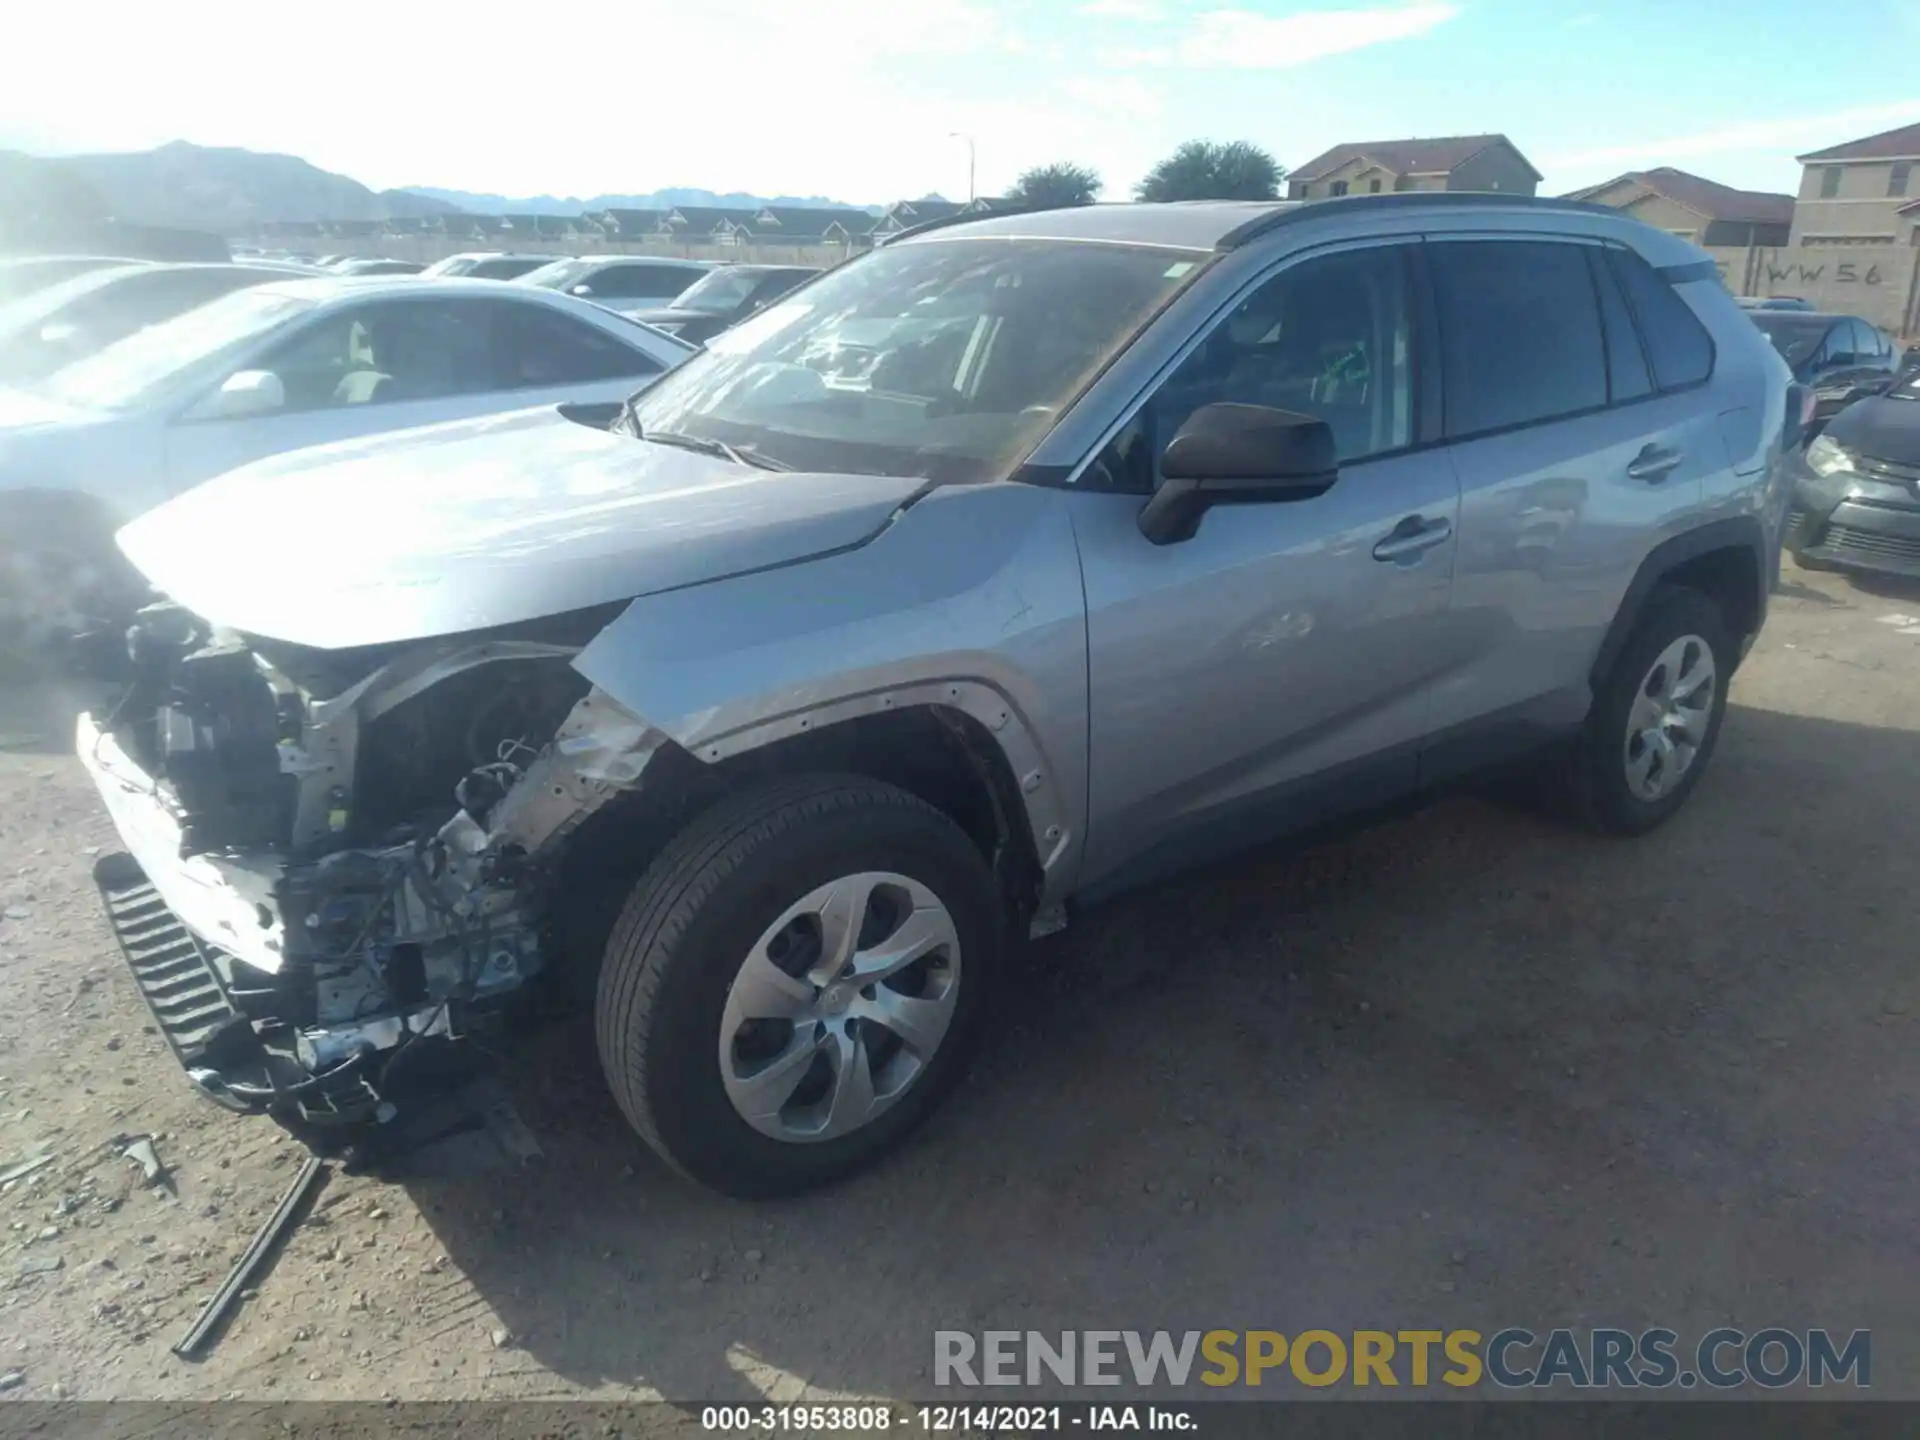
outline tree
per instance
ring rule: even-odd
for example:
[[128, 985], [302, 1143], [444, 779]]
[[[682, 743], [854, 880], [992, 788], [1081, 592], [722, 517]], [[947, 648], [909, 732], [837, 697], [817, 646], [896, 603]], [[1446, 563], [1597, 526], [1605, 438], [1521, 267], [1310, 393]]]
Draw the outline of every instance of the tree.
[[1173, 154], [1155, 166], [1135, 190], [1141, 201], [1160, 202], [1214, 199], [1251, 200], [1277, 200], [1284, 170], [1270, 153], [1247, 141], [1225, 143], [1196, 140], [1183, 143]]
[[1006, 194], [1007, 201], [1017, 206], [1040, 209], [1073, 207], [1092, 204], [1101, 187], [1100, 176], [1092, 168], [1065, 162], [1032, 167], [1025, 171]]

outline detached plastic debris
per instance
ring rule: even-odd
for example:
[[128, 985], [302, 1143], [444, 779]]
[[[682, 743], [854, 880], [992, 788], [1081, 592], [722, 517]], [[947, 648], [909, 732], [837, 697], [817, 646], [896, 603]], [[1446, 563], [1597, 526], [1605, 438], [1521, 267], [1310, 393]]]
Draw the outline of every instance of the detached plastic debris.
[[121, 1137], [121, 1152], [123, 1157], [140, 1165], [143, 1175], [143, 1184], [150, 1187], [165, 1182], [169, 1173], [158, 1156], [151, 1136]]

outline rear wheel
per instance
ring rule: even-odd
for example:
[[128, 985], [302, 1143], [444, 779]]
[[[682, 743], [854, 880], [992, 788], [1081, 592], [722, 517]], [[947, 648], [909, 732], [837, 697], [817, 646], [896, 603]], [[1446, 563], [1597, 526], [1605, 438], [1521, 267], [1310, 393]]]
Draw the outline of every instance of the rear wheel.
[[877, 1158], [923, 1121], [959, 1077], [979, 1030], [1005, 931], [989, 867], [965, 835], [948, 817], [896, 787], [858, 777], [820, 776], [779, 782], [716, 806], [676, 837], [636, 884], [609, 941], [595, 1005], [599, 1050], [615, 1098], [642, 1137], [684, 1174], [730, 1195], [760, 1197], [792, 1193], [839, 1178]]
[[1571, 762], [1571, 791], [1581, 815], [1591, 826], [1608, 833], [1637, 836], [1662, 824], [1680, 809], [1698, 782], [1713, 752], [1725, 711], [1727, 682], [1738, 656], [1719, 605], [1698, 592], [1676, 587], [1658, 591], [1600, 688]]

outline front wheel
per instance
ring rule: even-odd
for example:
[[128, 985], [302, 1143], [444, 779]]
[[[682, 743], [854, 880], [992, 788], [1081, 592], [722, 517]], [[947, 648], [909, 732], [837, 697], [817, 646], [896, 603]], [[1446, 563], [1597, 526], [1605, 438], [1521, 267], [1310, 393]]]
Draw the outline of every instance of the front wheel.
[[780, 781], [721, 803], [676, 837], [634, 886], [609, 941], [595, 1005], [601, 1060], [617, 1101], [639, 1134], [678, 1170], [719, 1191], [748, 1199], [794, 1193], [844, 1176], [878, 1157], [921, 1123], [958, 1079], [980, 1028], [1006, 929], [990, 871], [976, 847], [948, 817], [898, 788], [860, 777], [820, 776]]

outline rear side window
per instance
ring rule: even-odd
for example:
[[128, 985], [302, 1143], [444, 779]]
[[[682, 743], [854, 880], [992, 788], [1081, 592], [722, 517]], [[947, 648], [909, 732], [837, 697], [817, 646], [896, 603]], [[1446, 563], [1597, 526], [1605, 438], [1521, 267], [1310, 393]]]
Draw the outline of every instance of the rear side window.
[[498, 383], [505, 389], [538, 388], [658, 374], [662, 367], [654, 360], [585, 322], [534, 303], [500, 303], [495, 307], [493, 333]]
[[1608, 250], [1608, 260], [1620, 282], [1639, 327], [1658, 388], [1666, 392], [1705, 381], [1712, 372], [1714, 353], [1711, 338], [1685, 301], [1639, 255], [1623, 250]]
[[1589, 248], [1587, 255], [1600, 303], [1607, 353], [1610, 401], [1617, 405], [1653, 394], [1654, 386], [1641, 343], [1612, 271], [1602, 252]]
[[1608, 366], [1595, 290], [1582, 246], [1549, 242], [1469, 241], [1432, 243], [1430, 253], [1440, 329], [1446, 434], [1457, 439], [1603, 407], [1608, 400]]

